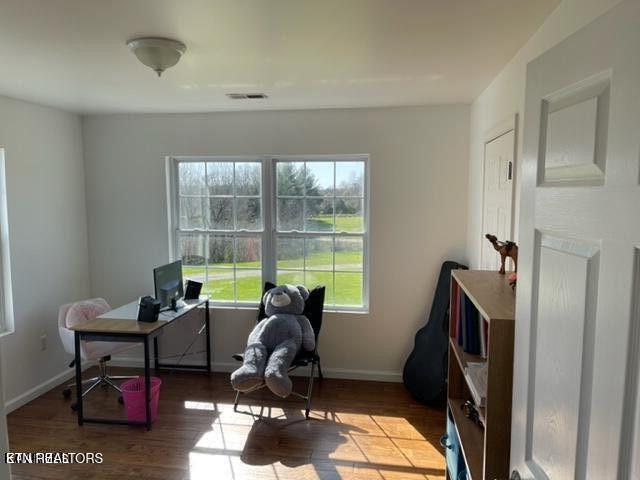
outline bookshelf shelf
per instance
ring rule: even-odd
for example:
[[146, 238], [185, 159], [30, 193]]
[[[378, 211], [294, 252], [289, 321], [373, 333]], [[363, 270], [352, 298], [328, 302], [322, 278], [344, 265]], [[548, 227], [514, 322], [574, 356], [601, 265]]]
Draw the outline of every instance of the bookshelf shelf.
[[[508, 283], [508, 275], [501, 275], [494, 271], [454, 270], [452, 274], [449, 338], [448, 391], [448, 406], [456, 427], [470, 480], [491, 480], [495, 478], [508, 478], [510, 442], [515, 302], [515, 295]], [[460, 406], [466, 401], [474, 399], [465, 374], [465, 369], [470, 362], [486, 362], [487, 378], [486, 400], [484, 408], [476, 408], [484, 428], [465, 416]], [[463, 311], [472, 311], [475, 320], [467, 324], [467, 334], [469, 326], [477, 325], [477, 331], [486, 327], [482, 342], [478, 339], [479, 334], [469, 337], [483, 344], [481, 355], [466, 352], [462, 345], [472, 351], [468, 344], [459, 339]]]
[[508, 320], [512, 321], [515, 317], [515, 294], [508, 282], [509, 271], [505, 275], [501, 275], [494, 271], [472, 270], [456, 270], [452, 272], [452, 277], [471, 300], [477, 308], [486, 321], [490, 322], [493, 320]]
[[455, 340], [451, 337], [449, 337], [450, 349], [454, 354], [457, 361], [463, 373], [468, 363], [486, 362], [486, 360], [479, 355], [470, 354], [464, 351], [462, 347], [457, 344]]

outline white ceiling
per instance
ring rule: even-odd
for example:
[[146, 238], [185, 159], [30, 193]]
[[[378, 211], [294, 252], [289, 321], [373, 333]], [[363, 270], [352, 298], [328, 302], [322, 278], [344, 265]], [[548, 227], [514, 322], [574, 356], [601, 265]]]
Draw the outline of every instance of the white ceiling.
[[[544, 21], [559, 0], [0, 0], [0, 93], [78, 112], [179, 112], [436, 104], [472, 101]], [[188, 50], [180, 62], [160, 78], [137, 61], [124, 44], [129, 38], [142, 35], [170, 36], [185, 42]], [[226, 92], [265, 92], [270, 98], [258, 101], [234, 101], [226, 98]]]

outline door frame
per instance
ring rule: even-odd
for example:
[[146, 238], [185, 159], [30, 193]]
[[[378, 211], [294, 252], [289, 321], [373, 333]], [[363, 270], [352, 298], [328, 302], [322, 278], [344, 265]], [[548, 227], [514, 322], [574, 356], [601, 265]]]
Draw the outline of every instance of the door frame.
[[[8, 434], [6, 415], [6, 409], [4, 399], [4, 394], [2, 370], [2, 353], [0, 350], [0, 403], [0, 428], [0, 453], [3, 455], [8, 452], [10, 448]], [[3, 460], [0, 464], [0, 479], [11, 479], [11, 466]], [[0, 349], [1, 351], [1, 344]]]
[[[495, 125], [490, 129], [486, 131], [483, 140], [483, 151], [481, 163], [482, 192], [481, 211], [481, 230], [484, 227], [486, 194], [485, 189], [485, 178], [486, 174], [485, 170], [487, 145], [498, 138], [512, 131], [514, 132], [513, 149], [512, 183], [511, 194], [511, 206], [509, 232], [511, 238], [503, 240], [511, 240], [515, 241], [514, 236], [515, 204], [515, 188], [518, 169], [518, 160], [517, 156], [519, 135], [518, 134], [518, 126], [519, 114], [516, 112]], [[479, 261], [482, 265], [482, 251], [485, 240], [484, 236], [486, 232], [481, 231], [479, 242], [480, 251], [479, 252]]]

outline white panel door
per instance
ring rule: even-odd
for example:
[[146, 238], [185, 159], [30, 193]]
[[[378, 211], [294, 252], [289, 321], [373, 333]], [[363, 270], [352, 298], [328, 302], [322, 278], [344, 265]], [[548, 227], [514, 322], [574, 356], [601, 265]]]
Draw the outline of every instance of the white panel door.
[[519, 279], [517, 289], [511, 462], [512, 478], [533, 479], [627, 479], [640, 480], [640, 441], [638, 391], [640, 328], [640, 1], [627, 0], [530, 63], [527, 70], [520, 224]]
[[511, 130], [485, 144], [484, 176], [483, 213], [483, 227], [482, 234], [481, 265], [482, 269], [496, 270], [500, 269], [500, 256], [484, 237], [487, 233], [496, 235], [500, 241], [512, 240], [512, 214], [513, 192], [513, 178], [514, 142], [515, 136], [514, 131]]

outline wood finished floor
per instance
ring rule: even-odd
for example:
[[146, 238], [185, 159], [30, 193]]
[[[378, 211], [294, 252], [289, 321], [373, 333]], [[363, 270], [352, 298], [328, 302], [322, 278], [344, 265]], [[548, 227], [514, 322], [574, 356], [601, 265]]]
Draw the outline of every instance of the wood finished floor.
[[[327, 379], [315, 384], [312, 420], [305, 421], [303, 403], [293, 397], [282, 401], [262, 391], [243, 397], [238, 412], [233, 411], [233, 393], [226, 374], [207, 375], [180, 372], [160, 375], [163, 381], [158, 419], [150, 433], [139, 427], [97, 425], [89, 424], [79, 427], [67, 401], [62, 398], [62, 387], [56, 388], [8, 415], [8, 423], [11, 452], [102, 452], [105, 461], [100, 465], [13, 465], [13, 479], [136, 479], [233, 480], [255, 479], [264, 480], [309, 480], [316, 479], [383, 480], [445, 479], [444, 458], [438, 440], [444, 429], [444, 411], [423, 406], [413, 400], [401, 384]], [[123, 407], [118, 405], [116, 392], [100, 389], [89, 394], [85, 409], [87, 415], [124, 415]], [[114, 369], [113, 374], [138, 374], [138, 370]], [[299, 390], [303, 391], [303, 378], [294, 380]]]

